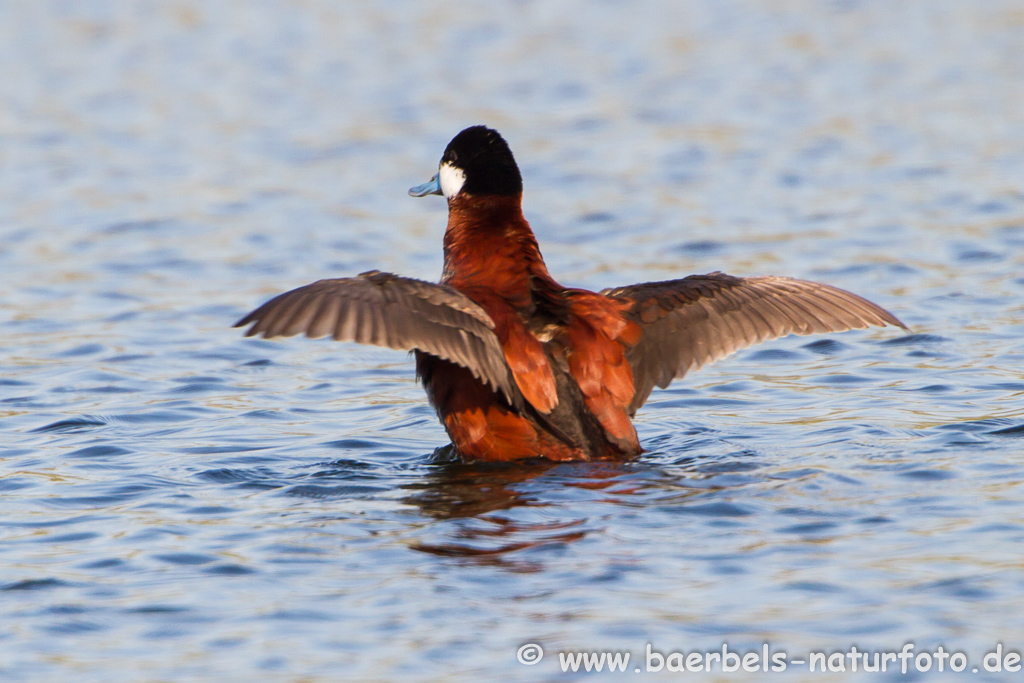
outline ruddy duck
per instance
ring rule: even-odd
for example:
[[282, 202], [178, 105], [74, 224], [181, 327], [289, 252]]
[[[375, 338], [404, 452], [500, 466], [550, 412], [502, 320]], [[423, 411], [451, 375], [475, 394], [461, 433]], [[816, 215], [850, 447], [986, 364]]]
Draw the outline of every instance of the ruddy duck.
[[417, 373], [458, 454], [466, 460], [503, 461], [539, 457], [558, 461], [626, 458], [642, 451], [631, 419], [653, 390], [750, 345], [791, 334], [803, 335], [889, 325], [908, 328], [889, 312], [855, 294], [823, 284], [777, 276], [735, 277], [720, 272], [608, 289], [598, 293], [562, 286], [548, 273], [533, 232], [522, 214], [522, 178], [508, 144], [495, 130], [476, 125], [460, 132], [448, 145], [433, 179], [408, 191], [412, 196], [443, 195], [448, 201], [448, 224], [444, 239], [444, 270], [439, 284], [373, 271], [349, 278], [323, 280], [279, 295], [244, 317], [235, 326], [252, 325], [245, 335], [323, 337], [415, 351]]

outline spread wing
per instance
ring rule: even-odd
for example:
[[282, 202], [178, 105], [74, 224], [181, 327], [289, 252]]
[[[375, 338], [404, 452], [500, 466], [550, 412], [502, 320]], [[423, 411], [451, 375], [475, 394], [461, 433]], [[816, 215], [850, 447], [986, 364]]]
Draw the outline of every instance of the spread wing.
[[630, 407], [631, 414], [646, 401], [654, 386], [666, 388], [672, 380], [751, 345], [790, 334], [802, 335], [890, 325], [908, 328], [889, 312], [857, 295], [828, 285], [777, 276], [739, 278], [716, 272], [706, 275], [696, 275], [678, 280], [641, 284], [605, 290], [601, 294], [632, 300], [633, 305], [626, 314], [644, 327], [640, 342], [627, 350], [626, 357], [633, 370], [636, 393]]
[[371, 271], [352, 278], [322, 280], [277, 296], [239, 320], [234, 327], [252, 324], [245, 336], [261, 334], [265, 337], [290, 336], [302, 333], [311, 338], [330, 336], [339, 341], [352, 341], [404, 350], [417, 350], [451, 361], [468, 369], [479, 379], [504, 394], [511, 404], [519, 405], [522, 399], [512, 377], [494, 330], [494, 322], [482, 308], [457, 290], [447, 286], [375, 271]]

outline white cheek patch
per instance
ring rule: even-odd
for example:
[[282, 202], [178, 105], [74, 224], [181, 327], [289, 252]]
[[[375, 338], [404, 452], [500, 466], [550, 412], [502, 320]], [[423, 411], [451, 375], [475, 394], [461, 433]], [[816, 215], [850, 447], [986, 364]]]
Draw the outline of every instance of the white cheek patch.
[[465, 174], [463, 170], [454, 166], [449, 163], [444, 163], [439, 170], [439, 176], [440, 186], [445, 197], [452, 198], [458, 194], [465, 182]]

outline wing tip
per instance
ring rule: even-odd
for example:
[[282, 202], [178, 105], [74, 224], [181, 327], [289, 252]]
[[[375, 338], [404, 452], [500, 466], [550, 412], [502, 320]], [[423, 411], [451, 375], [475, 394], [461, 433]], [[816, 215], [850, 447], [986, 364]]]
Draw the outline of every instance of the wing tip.
[[231, 328], [240, 328], [251, 324], [248, 330], [246, 330], [243, 336], [247, 338], [255, 336], [261, 332], [257, 328], [259, 324], [259, 320], [256, 316], [259, 310], [254, 310], [233, 324]]
[[[262, 334], [263, 338], [267, 338], [266, 330], [258, 329], [259, 325], [259, 321], [257, 319], [244, 333], [243, 338], [249, 338], [254, 337]], [[248, 323], [244, 322], [237, 323], [232, 327], [238, 328]]]
[[908, 333], [912, 333], [912, 329], [896, 316], [888, 310], [860, 296], [856, 297], [869, 306], [869, 310], [878, 316], [880, 323], [872, 323], [869, 321], [865, 321], [870, 326], [884, 327], [889, 326], [897, 327]]
[[913, 334], [913, 330], [907, 325], [894, 315], [886, 311], [889, 317], [884, 320], [890, 325], [897, 327], [901, 329], [909, 334]]

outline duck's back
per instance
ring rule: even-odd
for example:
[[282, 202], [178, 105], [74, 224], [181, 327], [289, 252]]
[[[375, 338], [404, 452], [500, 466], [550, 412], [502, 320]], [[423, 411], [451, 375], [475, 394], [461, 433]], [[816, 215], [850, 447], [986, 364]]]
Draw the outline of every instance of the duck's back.
[[[524, 319], [499, 300], [475, 299], [495, 320], [498, 337], [520, 395], [511, 400], [474, 377], [467, 369], [423, 352], [417, 352], [417, 372], [454, 445], [463, 457], [480, 460], [509, 460], [540, 456], [556, 460], [585, 460], [626, 457], [642, 452], [628, 413], [634, 393], [632, 375], [620, 338], [638, 330], [614, 311], [611, 301], [590, 292], [571, 290], [566, 293], [571, 302], [568, 325], [545, 324], [540, 335], [530, 329], [530, 319]], [[464, 292], [472, 299], [475, 292]]]

